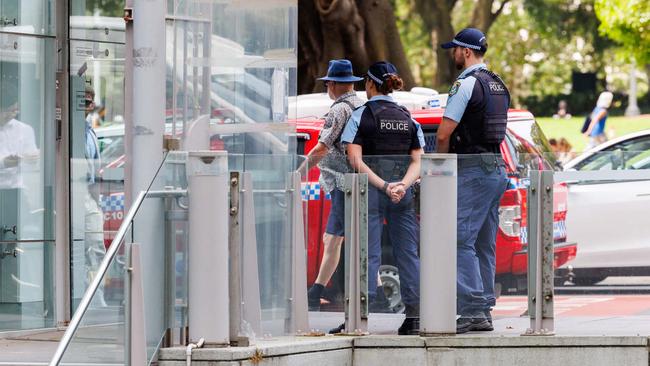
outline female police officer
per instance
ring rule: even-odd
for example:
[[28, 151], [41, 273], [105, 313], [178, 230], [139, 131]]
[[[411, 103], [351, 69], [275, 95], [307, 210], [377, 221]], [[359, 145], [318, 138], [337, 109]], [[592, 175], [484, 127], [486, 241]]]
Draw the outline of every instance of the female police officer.
[[[368, 232], [368, 284], [378, 283], [376, 278], [381, 259], [381, 239], [384, 220], [386, 220], [396, 262], [399, 270], [401, 295], [406, 307], [406, 319], [399, 330], [399, 334], [416, 334], [419, 327], [419, 265], [418, 250], [419, 228], [415, 213], [413, 192], [411, 186], [418, 179], [420, 171], [420, 156], [423, 152], [424, 137], [419, 124], [413, 120], [405, 108], [395, 103], [388, 94], [395, 90], [400, 90], [403, 84], [394, 65], [383, 61], [371, 65], [365, 77], [365, 86], [368, 102], [354, 111], [347, 124], [341, 138], [346, 147], [349, 161], [355, 171], [368, 174], [369, 183]], [[377, 289], [372, 288], [368, 290], [371, 304], [376, 296]]]

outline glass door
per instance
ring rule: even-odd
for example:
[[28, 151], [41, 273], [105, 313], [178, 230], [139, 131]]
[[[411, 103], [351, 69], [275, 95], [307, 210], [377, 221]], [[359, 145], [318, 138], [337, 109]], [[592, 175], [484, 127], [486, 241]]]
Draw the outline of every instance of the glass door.
[[[117, 7], [106, 13], [81, 1], [72, 2], [70, 22], [70, 62], [71, 174], [70, 178], [72, 239], [71, 248], [71, 305], [74, 313], [91, 280], [96, 274], [102, 259], [121, 223], [124, 215], [124, 168], [126, 161], [125, 155], [124, 102], [124, 21], [117, 15]], [[104, 309], [106, 314], [118, 316], [118, 310], [123, 300], [121, 276], [110, 272], [94, 297], [91, 307]], [[114, 266], [115, 270], [123, 270], [123, 266]], [[124, 263], [123, 259], [118, 259], [118, 263]]]
[[[47, 36], [41, 18], [32, 19], [23, 15], [38, 12], [36, 8], [24, 9], [25, 4], [18, 1], [1, 1], [0, 6], [2, 23], [0, 23], [0, 331], [17, 330], [51, 327], [55, 326], [54, 297], [54, 151], [55, 144], [54, 127], [55, 68], [52, 60], [56, 57], [54, 37]], [[38, 36], [25, 35], [36, 32]], [[25, 20], [32, 24], [21, 24]]]

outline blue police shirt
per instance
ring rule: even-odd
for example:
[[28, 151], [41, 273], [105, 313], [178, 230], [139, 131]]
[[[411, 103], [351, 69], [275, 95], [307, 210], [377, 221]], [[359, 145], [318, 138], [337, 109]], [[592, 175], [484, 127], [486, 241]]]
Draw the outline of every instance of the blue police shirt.
[[[366, 107], [365, 105], [354, 110], [351, 116], [348, 120], [344, 130], [341, 136], [342, 143], [353, 143], [354, 140], [357, 134], [363, 113]], [[412, 119], [417, 129], [417, 135], [420, 148], [425, 148], [425, 142], [424, 137], [421, 126], [418, 122]], [[386, 95], [379, 95], [371, 98], [370, 101], [375, 101], [380, 100], [387, 101], [395, 103], [394, 99], [390, 96]]]
[[466, 76], [470, 73], [479, 69], [487, 69], [486, 63], [481, 63], [470, 66], [461, 73], [450, 89], [446, 107], [443, 116], [457, 123], [459, 123], [472, 96], [472, 93], [477, 79], [473, 76]]

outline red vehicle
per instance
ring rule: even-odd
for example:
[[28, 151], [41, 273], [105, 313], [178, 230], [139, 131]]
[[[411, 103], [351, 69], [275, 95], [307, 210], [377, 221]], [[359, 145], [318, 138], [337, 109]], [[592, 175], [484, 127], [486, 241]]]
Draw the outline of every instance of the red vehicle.
[[[508, 127], [507, 136], [501, 146], [501, 152], [506, 162], [510, 184], [500, 203], [499, 214], [499, 228], [497, 236], [497, 291], [516, 292], [526, 288], [527, 258], [526, 201], [528, 181], [527, 176], [528, 169], [555, 169], [556, 165], [547, 141], [530, 112], [519, 110], [510, 110], [508, 116]], [[318, 181], [319, 173], [318, 168], [309, 170], [308, 181], [303, 188], [303, 199], [307, 200], [308, 234], [308, 284], [311, 285], [317, 277], [323, 251], [322, 237], [325, 229], [330, 206], [329, 199], [320, 189]], [[559, 267], [575, 257], [577, 250], [577, 244], [567, 242], [565, 224], [567, 208], [567, 188], [565, 184], [557, 184], [554, 188], [554, 216], [555, 268]], [[395, 311], [399, 311], [399, 283], [397, 270], [393, 265], [391, 251], [383, 249], [380, 275], [388, 297]], [[444, 109], [436, 108], [423, 110], [413, 111], [412, 115], [422, 126], [427, 144], [425, 152], [433, 152], [437, 128], [441, 122]], [[317, 119], [296, 119], [299, 140], [298, 147], [300, 155], [306, 154], [318, 143], [318, 135], [323, 125], [323, 120]], [[389, 247], [388, 236], [384, 235], [383, 248]]]

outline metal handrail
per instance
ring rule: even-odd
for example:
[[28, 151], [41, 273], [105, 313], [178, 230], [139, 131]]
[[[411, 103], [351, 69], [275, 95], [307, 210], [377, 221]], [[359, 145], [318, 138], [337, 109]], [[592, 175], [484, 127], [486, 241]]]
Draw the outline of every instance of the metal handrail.
[[92, 298], [98, 289], [110, 265], [121, 246], [126, 233], [141, 205], [147, 195], [147, 191], [141, 191], [136, 198], [121, 225], [102, 261], [97, 272], [81, 300], [79, 305], [72, 318], [58, 346], [56, 351], [48, 366], [58, 366], [64, 354], [80, 324], [81, 320], [85, 314], [87, 310]]

